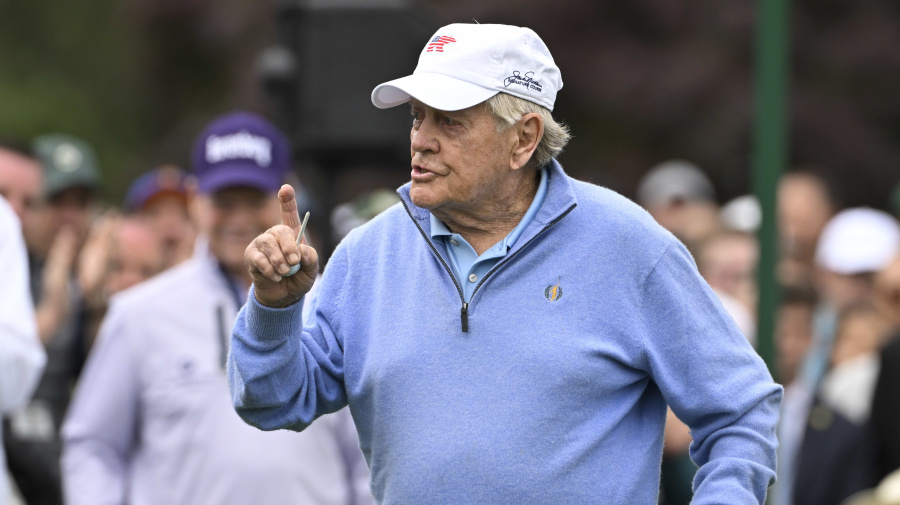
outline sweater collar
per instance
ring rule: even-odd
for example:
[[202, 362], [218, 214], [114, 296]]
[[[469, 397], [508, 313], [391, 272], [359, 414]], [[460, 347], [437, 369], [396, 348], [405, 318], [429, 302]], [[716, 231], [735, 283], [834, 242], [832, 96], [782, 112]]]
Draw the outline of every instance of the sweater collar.
[[[547, 194], [543, 204], [538, 211], [533, 220], [525, 229], [517, 243], [521, 244], [525, 243], [547, 225], [557, 219], [569, 210], [573, 205], [577, 204], [577, 200], [572, 182], [565, 173], [562, 166], [553, 158], [545, 167], [548, 174], [549, 184]], [[430, 212], [413, 204], [409, 195], [411, 182], [407, 182], [397, 190], [400, 197], [414, 219], [430, 238], [431, 235]]]

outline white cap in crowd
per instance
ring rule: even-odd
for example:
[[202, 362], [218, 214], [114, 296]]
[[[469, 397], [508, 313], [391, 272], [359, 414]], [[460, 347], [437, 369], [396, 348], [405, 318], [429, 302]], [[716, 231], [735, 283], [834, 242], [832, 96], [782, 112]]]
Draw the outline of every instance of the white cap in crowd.
[[375, 106], [384, 109], [406, 103], [411, 97], [437, 110], [452, 111], [464, 109], [478, 104], [501, 92], [507, 93], [538, 104], [552, 111], [557, 93], [562, 87], [561, 74], [547, 47], [537, 34], [530, 29], [506, 25], [488, 24], [451, 24], [439, 29], [422, 50], [418, 64], [412, 75], [393, 80], [377, 86], [372, 93], [372, 101]]
[[746, 233], [756, 233], [759, 229], [762, 219], [762, 211], [757, 196], [748, 194], [737, 197], [731, 200], [722, 206], [720, 213], [721, 220], [726, 228]]
[[712, 184], [709, 179], [699, 167], [690, 162], [682, 160], [669, 160], [655, 166], [642, 177], [637, 190], [637, 203], [646, 208], [678, 202], [715, 201], [716, 195]]
[[890, 214], [870, 208], [860, 207], [845, 210], [835, 215], [826, 225], [820, 237], [816, 253], [816, 264], [826, 270], [845, 275], [852, 275], [880, 271], [900, 252], [900, 225]]

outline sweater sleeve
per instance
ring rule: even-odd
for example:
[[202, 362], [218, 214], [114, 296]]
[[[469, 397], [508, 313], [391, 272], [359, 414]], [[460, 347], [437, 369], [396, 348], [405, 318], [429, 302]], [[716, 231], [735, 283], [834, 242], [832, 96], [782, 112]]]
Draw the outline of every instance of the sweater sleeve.
[[[227, 373], [234, 407], [240, 417], [249, 424], [263, 430], [288, 429], [302, 431], [321, 415], [334, 412], [347, 405], [343, 379], [343, 348], [327, 311], [333, 308], [341, 288], [328, 290], [329, 274], [322, 278], [321, 298], [309, 312], [310, 321], [303, 322], [304, 299], [286, 308], [277, 309], [264, 306], [256, 300], [253, 287], [249, 293], [247, 302], [238, 314], [232, 333], [230, 353], [227, 364]], [[329, 264], [329, 270], [340, 270], [337, 251]]]
[[783, 391], [772, 379], [764, 363], [741, 334], [710, 288], [700, 276], [689, 253], [678, 243], [669, 247], [646, 280], [642, 300], [642, 310], [646, 366], [674, 413], [690, 427], [693, 439], [690, 451], [691, 457], [700, 468], [693, 483], [694, 493], [693, 504], [764, 504], [768, 486], [774, 481], [777, 443], [775, 430]]

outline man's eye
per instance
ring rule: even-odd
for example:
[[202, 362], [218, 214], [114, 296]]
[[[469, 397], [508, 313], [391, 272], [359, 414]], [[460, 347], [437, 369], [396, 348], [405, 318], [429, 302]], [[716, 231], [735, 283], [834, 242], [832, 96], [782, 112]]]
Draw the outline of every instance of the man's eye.
[[446, 126], [454, 126], [459, 124], [459, 122], [449, 117], [445, 116], [444, 116], [442, 120], [443, 124]]

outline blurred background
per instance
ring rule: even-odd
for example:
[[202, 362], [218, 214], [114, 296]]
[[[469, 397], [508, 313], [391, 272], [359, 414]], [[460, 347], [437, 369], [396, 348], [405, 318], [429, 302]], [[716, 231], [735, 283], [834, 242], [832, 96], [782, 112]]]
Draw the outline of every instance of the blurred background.
[[[313, 1], [163, 0], [3, 1], [0, 17], [0, 130], [24, 138], [59, 130], [84, 138], [96, 149], [108, 199], [119, 203], [129, 183], [149, 168], [166, 162], [186, 166], [190, 142], [205, 122], [222, 111], [239, 108], [265, 113], [293, 132], [298, 150], [317, 142], [310, 129], [317, 119], [315, 107], [333, 108], [339, 123], [320, 136], [330, 138], [354, 131], [359, 145], [333, 147], [389, 147], [386, 137], [404, 142], [406, 121], [392, 122], [368, 104], [368, 92], [379, 82], [412, 69], [421, 44], [438, 26], [452, 22], [499, 22], [531, 26], [546, 41], [563, 72], [564, 84], [554, 114], [570, 124], [575, 137], [561, 161], [569, 173], [633, 197], [640, 177], [656, 163], [673, 157], [691, 160], [708, 173], [722, 202], [750, 191], [750, 173], [756, 4], [746, 0], [562, 0], [550, 3], [531, 0]], [[900, 4], [889, 0], [800, 0], [791, 3], [790, 167], [815, 167], [834, 181], [842, 205], [885, 207], [900, 158]], [[398, 186], [408, 178], [405, 159], [393, 167], [361, 179], [356, 172], [336, 200], [348, 200], [371, 184]], [[300, 175], [312, 184], [327, 184], [319, 170], [353, 162], [324, 154], [299, 152]], [[345, 86], [323, 86], [333, 75], [353, 80]], [[362, 28], [378, 20], [377, 38]], [[364, 106], [352, 118], [342, 108]], [[366, 69], [348, 68], [353, 61], [367, 62]]]

